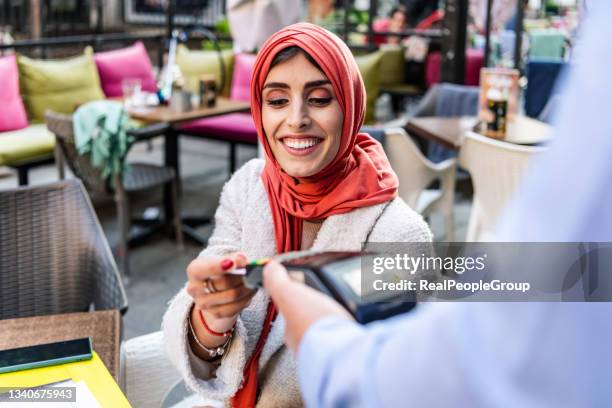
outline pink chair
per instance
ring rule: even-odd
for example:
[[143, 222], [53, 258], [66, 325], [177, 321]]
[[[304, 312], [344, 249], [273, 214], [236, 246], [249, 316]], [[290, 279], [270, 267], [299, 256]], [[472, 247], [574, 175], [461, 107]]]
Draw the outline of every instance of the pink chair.
[[[464, 85], [475, 86], [479, 86], [480, 70], [484, 65], [484, 53], [482, 50], [472, 49], [466, 49], [466, 58], [464, 80]], [[439, 52], [432, 52], [427, 56], [426, 63], [426, 84], [428, 88], [435, 84], [440, 82], [440, 74], [442, 59], [442, 54]]]
[[[250, 113], [233, 113], [210, 118], [199, 119], [184, 124], [180, 129], [180, 133], [192, 136], [201, 137], [228, 142], [230, 146], [230, 161], [229, 166], [230, 174], [234, 172], [236, 168], [236, 158], [237, 146], [241, 144], [246, 145], [256, 146], [258, 141], [257, 134], [254, 122]], [[230, 99], [238, 101], [250, 101], [250, 82], [256, 55], [242, 54], [235, 54], [234, 68], [230, 95]]]

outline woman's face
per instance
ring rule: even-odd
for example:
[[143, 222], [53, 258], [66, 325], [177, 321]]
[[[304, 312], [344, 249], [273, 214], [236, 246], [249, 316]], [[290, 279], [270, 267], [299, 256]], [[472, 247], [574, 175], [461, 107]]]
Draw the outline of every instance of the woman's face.
[[400, 31], [404, 29], [406, 25], [406, 16], [404, 12], [397, 10], [392, 16], [390, 20], [390, 28], [394, 31]]
[[301, 52], [293, 57], [274, 66], [269, 72], [262, 91], [262, 117], [263, 127], [271, 150], [283, 170], [292, 177], [300, 178], [315, 175], [334, 159], [339, 149], [343, 122], [343, 113], [330, 82], [322, 72], [310, 63]]

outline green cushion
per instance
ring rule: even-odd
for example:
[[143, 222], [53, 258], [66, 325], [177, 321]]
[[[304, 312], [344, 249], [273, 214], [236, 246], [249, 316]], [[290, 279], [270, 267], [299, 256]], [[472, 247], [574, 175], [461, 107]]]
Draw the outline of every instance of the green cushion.
[[55, 143], [55, 136], [49, 132], [44, 124], [38, 125], [32, 125], [23, 129], [14, 131], [0, 133], [0, 165], [16, 165], [25, 163], [40, 158], [52, 155]]
[[392, 44], [382, 44], [380, 50], [383, 53], [379, 71], [380, 83], [381, 87], [398, 85], [404, 83], [405, 71], [405, 64], [404, 49], [400, 45]]
[[[219, 86], [220, 80], [220, 71], [218, 54], [214, 51], [189, 50], [186, 46], [180, 44], [177, 49], [176, 61], [182, 72], [185, 82], [186, 89], [197, 94], [199, 90], [199, 80], [201, 75], [214, 75]], [[234, 60], [233, 50], [222, 50], [222, 55], [225, 67], [225, 84], [222, 93], [223, 96], [229, 96], [231, 86], [231, 82]]]
[[83, 55], [73, 58], [58, 60], [36, 60], [20, 55], [18, 59], [21, 93], [30, 121], [37, 122], [43, 122], [45, 109], [50, 109], [56, 112], [69, 114], [74, 112], [78, 106], [90, 101], [104, 98], [96, 66], [92, 56], [92, 50], [88, 47]]
[[379, 93], [380, 87], [380, 79], [379, 70], [383, 54], [381, 51], [376, 51], [378, 52], [354, 57], [358, 66], [364, 81], [367, 95], [366, 114], [365, 121], [366, 125], [375, 121], [374, 117], [375, 103]]
[[544, 30], [533, 30], [530, 32], [529, 51], [529, 57], [534, 58], [563, 58], [564, 52], [564, 48], [566, 41], [566, 37], [564, 33], [554, 29], [546, 29]]

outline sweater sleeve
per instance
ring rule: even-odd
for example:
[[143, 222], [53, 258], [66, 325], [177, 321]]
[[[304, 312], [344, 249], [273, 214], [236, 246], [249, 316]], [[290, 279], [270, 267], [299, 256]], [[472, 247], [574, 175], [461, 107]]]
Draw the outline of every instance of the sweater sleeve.
[[[165, 347], [169, 358], [181, 374], [188, 387], [208, 398], [224, 401], [231, 397], [239, 387], [242, 376], [242, 370], [246, 362], [247, 331], [241, 316], [237, 321], [233, 339], [219, 367], [201, 359], [192, 353], [187, 337], [188, 326], [187, 322], [193, 302], [184, 287], [170, 302], [162, 323]], [[260, 174], [261, 160], [253, 160], [245, 165], [227, 182], [222, 191], [219, 205], [215, 214], [215, 228], [206, 248], [200, 253], [199, 257], [222, 255], [240, 250], [242, 230], [242, 216], [240, 208], [249, 192], [250, 186]], [[252, 302], [261, 301], [262, 294], [258, 293]]]

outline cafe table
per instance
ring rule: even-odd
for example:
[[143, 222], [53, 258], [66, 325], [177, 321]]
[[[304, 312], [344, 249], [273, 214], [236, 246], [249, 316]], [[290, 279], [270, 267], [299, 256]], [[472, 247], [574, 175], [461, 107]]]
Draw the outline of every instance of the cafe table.
[[117, 382], [119, 370], [119, 361], [121, 337], [121, 316], [118, 310], [100, 311], [62, 314], [17, 318], [0, 320], [0, 350], [37, 345], [42, 344], [76, 339], [86, 337], [91, 337], [93, 347], [113, 377]]
[[[174, 168], [179, 186], [180, 186], [180, 150], [179, 145], [180, 125], [193, 120], [218, 116], [233, 113], [250, 111], [250, 102], [236, 101], [221, 97], [217, 97], [215, 107], [198, 107], [182, 112], [175, 111], [166, 105], [134, 107], [125, 107], [131, 118], [142, 122], [146, 126], [131, 133], [139, 140], [144, 140], [159, 136], [164, 136], [164, 159], [165, 165]], [[181, 217], [183, 234], [202, 245], [206, 244], [206, 239], [194, 229], [200, 225], [210, 222], [210, 217]], [[165, 188], [164, 193], [165, 206], [166, 210], [165, 219], [170, 221], [173, 217], [171, 211], [172, 205], [170, 205], [172, 197], [169, 188]]]
[[[464, 137], [466, 131], [475, 130], [478, 123], [478, 118], [471, 116], [464, 116], [462, 117], [418, 117], [410, 119], [405, 126], [405, 130], [410, 134], [424, 139], [436, 142], [452, 150], [458, 151], [463, 143]], [[514, 121], [509, 123], [505, 138], [499, 140], [511, 143], [526, 145], [536, 145], [548, 143], [552, 138], [552, 128], [550, 125], [528, 117], [518, 115]]]

